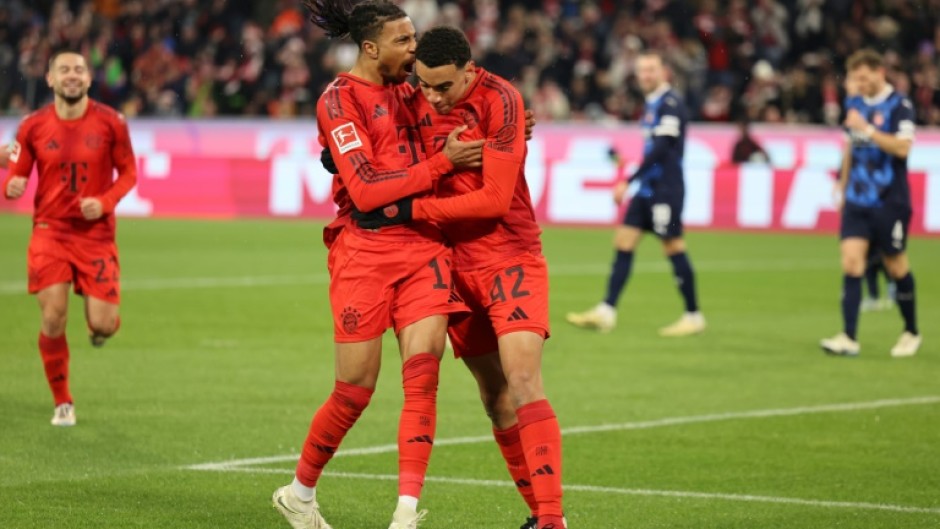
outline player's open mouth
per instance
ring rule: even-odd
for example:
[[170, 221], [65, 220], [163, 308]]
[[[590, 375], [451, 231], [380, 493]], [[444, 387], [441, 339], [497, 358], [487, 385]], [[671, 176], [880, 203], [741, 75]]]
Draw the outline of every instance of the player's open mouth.
[[408, 62], [403, 65], [403, 69], [406, 73], [411, 74], [414, 72], [415, 64], [415, 62]]

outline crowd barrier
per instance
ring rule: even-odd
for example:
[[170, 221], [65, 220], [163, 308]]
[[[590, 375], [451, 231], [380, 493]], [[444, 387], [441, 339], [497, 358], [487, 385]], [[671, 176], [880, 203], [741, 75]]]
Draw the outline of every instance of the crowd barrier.
[[[315, 122], [245, 121], [131, 120], [130, 129], [138, 160], [139, 186], [119, 205], [118, 214], [128, 216], [215, 218], [262, 217], [331, 217], [334, 211], [331, 194], [331, 176], [321, 167]], [[771, 164], [730, 164], [730, 154], [738, 134], [734, 126], [691, 124], [684, 159], [686, 186], [685, 223], [697, 228], [834, 232], [839, 222], [832, 200], [833, 180], [841, 158], [844, 133], [832, 128], [760, 125], [752, 133], [769, 153]], [[610, 189], [619, 172], [607, 153], [613, 147], [626, 159], [628, 173], [641, 160], [642, 134], [635, 124], [602, 126], [539, 124], [529, 145], [526, 174], [538, 218], [545, 224], [604, 225], [616, 222], [624, 206], [612, 203]], [[920, 234], [940, 234], [940, 130], [919, 130], [908, 161], [914, 213], [910, 231]], [[0, 201], [0, 211], [30, 212], [34, 177], [27, 195], [18, 201]], [[18, 122], [7, 119], [0, 120], [0, 141], [11, 141]]]

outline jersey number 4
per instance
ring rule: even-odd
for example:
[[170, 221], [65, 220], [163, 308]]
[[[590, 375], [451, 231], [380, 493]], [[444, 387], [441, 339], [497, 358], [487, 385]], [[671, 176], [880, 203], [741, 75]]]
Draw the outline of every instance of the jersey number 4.
[[502, 275], [496, 275], [490, 294], [491, 302], [503, 302], [507, 300], [503, 280], [503, 274], [507, 279], [507, 285], [512, 280], [512, 287], [510, 291], [510, 296], [514, 299], [530, 295], [529, 291], [522, 289], [522, 285], [525, 275], [524, 268], [518, 265], [505, 269]]

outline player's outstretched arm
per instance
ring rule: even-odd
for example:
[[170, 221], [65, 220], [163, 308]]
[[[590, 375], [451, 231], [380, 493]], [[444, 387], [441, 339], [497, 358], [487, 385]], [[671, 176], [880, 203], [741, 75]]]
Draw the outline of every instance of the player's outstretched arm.
[[8, 168], [9, 162], [9, 146], [4, 144], [5, 145], [0, 145], [0, 168], [4, 169]]

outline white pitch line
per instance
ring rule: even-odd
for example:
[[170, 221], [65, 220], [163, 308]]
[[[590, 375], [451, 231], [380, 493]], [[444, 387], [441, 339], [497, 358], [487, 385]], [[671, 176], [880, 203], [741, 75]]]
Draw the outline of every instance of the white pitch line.
[[[562, 486], [566, 492], [584, 492], [638, 496], [734, 501], [738, 502], [767, 503], [815, 507], [889, 511], [893, 512], [940, 515], [940, 508], [920, 507], [864, 502], [850, 502], [742, 494], [622, 488], [574, 484], [566, 484]], [[515, 485], [508, 481], [426, 476], [425, 481], [460, 485], [510, 488]], [[325, 471], [324, 476], [339, 478], [360, 479], [388, 481], [397, 481], [400, 477], [395, 474], [379, 474], [336, 472]], [[231, 468], [218, 471], [268, 474], [293, 475], [294, 471], [290, 469], [258, 468]]]
[[[873, 401], [787, 408], [757, 410], [688, 416], [670, 417], [645, 421], [570, 427], [561, 429], [563, 435], [574, 435], [605, 432], [648, 429], [672, 426], [743, 419], [755, 419], [865, 410], [882, 408], [940, 403], [940, 396], [924, 396], [915, 398], [897, 399], [885, 399]], [[242, 466], [284, 462], [297, 460], [299, 456], [295, 454], [282, 455], [198, 464], [182, 467], [191, 470], [203, 470], [207, 471], [234, 470]], [[377, 446], [339, 450], [333, 457], [368, 455], [397, 452], [397, 443]], [[435, 440], [435, 446], [463, 445], [492, 442], [492, 436], [472, 436], [468, 437], [447, 438]]]
[[[234, 288], [269, 286], [318, 285], [329, 283], [328, 274], [309, 274], [307, 275], [276, 275], [213, 277], [179, 277], [128, 279], [121, 284], [124, 291], [152, 291], [182, 289]], [[756, 261], [737, 260], [739, 261], [710, 261], [696, 262], [696, 269], [705, 272], [776, 272], [818, 270], [833, 268], [832, 260]], [[601, 275], [609, 272], [609, 264], [575, 264], [550, 266], [550, 276], [586, 276]], [[633, 269], [635, 273], [666, 273], [671, 271], [671, 265], [665, 262], [646, 262], [636, 264]], [[24, 281], [9, 280], [0, 282], [0, 295], [17, 295], [26, 293], [26, 285]]]

